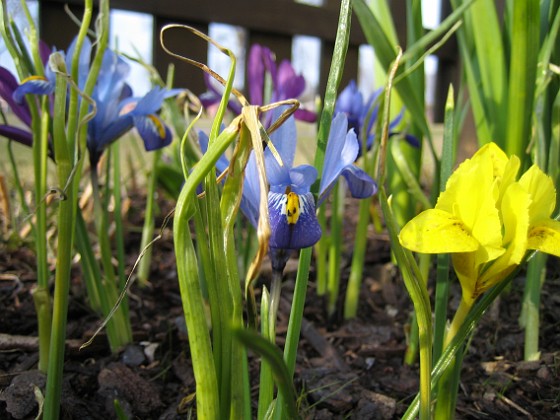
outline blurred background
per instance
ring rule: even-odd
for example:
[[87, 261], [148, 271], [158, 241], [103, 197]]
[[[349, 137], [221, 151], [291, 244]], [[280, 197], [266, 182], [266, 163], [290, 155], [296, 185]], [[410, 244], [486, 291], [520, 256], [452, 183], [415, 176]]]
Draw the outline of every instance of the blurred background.
[[[169, 23], [181, 23], [193, 26], [207, 33], [221, 44], [231, 49], [238, 58], [235, 86], [243, 91], [245, 84], [245, 54], [251, 44], [259, 43], [269, 47], [277, 56], [277, 60], [290, 59], [296, 71], [306, 76], [307, 88], [302, 100], [312, 107], [318, 94], [322, 95], [328, 72], [339, 12], [339, 2], [335, 0], [279, 0], [263, 2], [258, 0], [160, 1], [115, 0], [111, 4], [111, 47], [155, 65], [163, 76], [170, 61], [176, 64], [175, 86], [188, 88], [198, 95], [206, 90], [201, 71], [171, 58], [159, 46], [159, 29]], [[27, 2], [41, 33], [41, 38], [51, 46], [65, 50], [78, 30], [70, 15], [81, 16], [81, 0], [32, 0]], [[451, 42], [425, 61], [426, 93], [426, 108], [431, 120], [436, 123], [442, 121], [442, 111], [449, 82], [457, 80], [457, 50]], [[353, 25], [344, 77], [342, 87], [355, 78], [362, 93], [367, 96], [378, 86], [373, 76], [372, 65], [375, 52], [366, 42], [356, 19]], [[229, 59], [217, 50], [185, 32], [169, 32], [165, 42], [172, 50], [206, 63], [220, 74], [227, 74]], [[422, 0], [423, 26], [428, 30], [436, 27], [450, 9], [447, 0]], [[406, 46], [405, 0], [391, 1], [392, 11], [400, 44]], [[132, 72], [130, 76], [135, 95], [142, 95], [150, 89], [149, 80], [142, 66], [132, 62]], [[15, 22], [22, 28], [27, 25], [19, 0], [5, 0]], [[0, 39], [0, 63], [13, 71], [11, 59]]]

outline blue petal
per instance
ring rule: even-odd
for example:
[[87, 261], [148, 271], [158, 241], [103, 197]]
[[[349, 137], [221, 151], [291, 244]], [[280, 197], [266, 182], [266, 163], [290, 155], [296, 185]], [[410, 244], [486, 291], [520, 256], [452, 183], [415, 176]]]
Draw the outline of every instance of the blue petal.
[[119, 138], [132, 128], [134, 121], [132, 116], [128, 115], [123, 115], [116, 118], [107, 125], [104, 124], [101, 118], [97, 119], [97, 115], [88, 125], [88, 150], [101, 152], [106, 146]]
[[170, 144], [172, 140], [172, 136], [170, 130], [158, 116], [154, 114], [152, 114], [145, 116], [138, 116], [134, 117], [134, 124], [143, 140], [146, 151], [153, 151], [164, 147]]
[[106, 103], [110, 102], [117, 104], [124, 86], [126, 79], [130, 72], [130, 66], [124, 59], [112, 51], [107, 49], [104, 54], [102, 63], [95, 90], [95, 95], [99, 101]]
[[404, 114], [404, 107], [395, 118], [391, 121], [389, 125], [389, 129], [391, 130], [395, 127], [402, 121]]
[[343, 113], [347, 114], [349, 120], [356, 119], [357, 121], [362, 114], [364, 105], [363, 102], [363, 97], [354, 80], [351, 80], [349, 84], [344, 88], [338, 97], [335, 106], [335, 113]]
[[405, 140], [412, 146], [418, 148], [420, 147], [420, 143], [419, 139], [415, 136], [410, 134], [405, 134]]
[[161, 107], [164, 99], [166, 98], [167, 90], [159, 87], [154, 87], [142, 98], [138, 101], [136, 106], [134, 110], [132, 111], [134, 115], [147, 115], [152, 114], [158, 111]]
[[[266, 171], [271, 190], [278, 192], [283, 192], [286, 186], [290, 185], [290, 169], [292, 166], [295, 153], [297, 137], [295, 119], [290, 117], [275, 131], [270, 136], [272, 142], [279, 154], [283, 164], [281, 167], [268, 147], [265, 151], [265, 159]], [[280, 115], [281, 111], [280, 108], [273, 113], [273, 116]]]
[[260, 190], [259, 179], [259, 175], [257, 169], [254, 152], [251, 152], [245, 171], [245, 175], [241, 202], [240, 207], [243, 213], [249, 220], [254, 227], [257, 227], [259, 215]]
[[[202, 131], [198, 131], [198, 137], [200, 148], [204, 155], [208, 149], [209, 137]], [[226, 154], [222, 154], [216, 163], [216, 168], [220, 173], [226, 170], [229, 165], [229, 161], [225, 155]]]
[[[92, 46], [91, 42], [88, 37], [85, 37], [83, 42], [78, 61], [78, 85], [83, 91], [85, 84], [90, 68], [90, 61]], [[71, 70], [72, 62], [77, 41], [77, 35], [73, 40], [68, 49], [66, 56], [67, 71], [70, 72]]]
[[325, 154], [324, 166], [319, 190], [320, 200], [322, 202], [344, 169], [348, 166], [353, 164], [359, 152], [359, 145], [356, 135], [353, 130], [346, 132], [347, 128], [347, 120], [345, 114], [339, 113], [333, 120]]
[[310, 191], [310, 188], [317, 178], [317, 172], [316, 168], [310, 165], [300, 165], [299, 167], [293, 168], [288, 172], [290, 173], [291, 189], [292, 191], [298, 194], [304, 194]]
[[354, 165], [350, 165], [344, 169], [342, 173], [348, 184], [352, 197], [360, 199], [369, 197], [373, 195], [377, 192], [377, 185], [375, 182], [366, 172]]
[[15, 90], [13, 94], [13, 98], [16, 103], [20, 104], [23, 102], [25, 94], [31, 94], [42, 95], [51, 94], [54, 90], [54, 84], [45, 77], [39, 76], [32, 76], [23, 80], [21, 85]]
[[271, 235], [269, 244], [271, 248], [290, 249], [299, 249], [308, 247], [313, 245], [321, 238], [321, 228], [317, 220], [315, 213], [315, 207], [313, 195], [310, 192], [299, 196], [299, 217], [296, 223], [288, 223], [288, 218], [286, 212], [286, 208], [287, 194], [270, 192], [268, 197], [271, 231]]

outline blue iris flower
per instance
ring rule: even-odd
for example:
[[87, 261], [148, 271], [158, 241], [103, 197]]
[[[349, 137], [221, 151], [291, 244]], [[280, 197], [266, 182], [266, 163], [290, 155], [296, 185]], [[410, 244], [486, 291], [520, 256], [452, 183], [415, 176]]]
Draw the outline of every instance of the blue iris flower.
[[[265, 149], [265, 167], [269, 185], [268, 203], [271, 231], [269, 245], [272, 256], [280, 250], [292, 250], [304, 248], [314, 245], [321, 237], [321, 228], [316, 217], [316, 207], [324, 201], [341, 175], [346, 179], [351, 195], [356, 198], [366, 198], [376, 193], [377, 185], [370, 176], [354, 164], [359, 152], [358, 140], [353, 129], [348, 130], [348, 122], [345, 114], [339, 114], [333, 119], [325, 156], [324, 167], [321, 179], [317, 203], [311, 189], [317, 177], [317, 170], [310, 165], [293, 166], [297, 138], [295, 121], [293, 115], [269, 136], [284, 163], [281, 167], [269, 149]], [[257, 226], [259, 215], [259, 204], [260, 190], [255, 155], [251, 154], [246, 168], [241, 205], [241, 209], [253, 226]], [[225, 170], [229, 164], [226, 158], [221, 158], [216, 165], [219, 171]], [[202, 150], [206, 151], [208, 139], [202, 132], [199, 137]]]
[[[158, 87], [153, 88], [143, 97], [133, 97], [131, 88], [125, 81], [130, 71], [130, 66], [122, 57], [107, 48], [104, 55], [98, 78], [92, 94], [97, 106], [97, 111], [94, 117], [88, 124], [87, 146], [89, 151], [92, 164], [96, 164], [104, 149], [131, 129], [135, 127], [143, 140], [146, 151], [159, 149], [171, 143], [172, 137], [170, 130], [156, 114], [161, 107], [164, 99], [176, 95], [180, 90], [168, 90]], [[55, 80], [52, 71], [47, 71], [44, 78], [34, 77], [26, 79], [14, 93], [14, 99], [18, 102], [22, 102], [24, 94], [49, 94], [53, 92]], [[92, 46], [90, 41], [86, 37], [80, 54], [78, 72], [78, 87], [83, 88], [89, 71]], [[76, 43], [76, 38], [72, 43], [66, 56], [67, 68], [70, 69], [70, 62]]]
[[[354, 129], [359, 138], [364, 138], [368, 150], [372, 147], [375, 136], [373, 132], [374, 126], [379, 114], [379, 108], [378, 99], [382, 92], [382, 89], [378, 89], [371, 94], [366, 102], [353, 79], [342, 91], [339, 96], [335, 105], [335, 113], [342, 113], [346, 114], [349, 122], [349, 126]], [[403, 109], [389, 124], [389, 136], [399, 134], [393, 130], [402, 120], [404, 113]], [[413, 146], [418, 148], [419, 142], [415, 137], [407, 134], [404, 138]], [[359, 142], [360, 150], [359, 155], [361, 155], [361, 142]]]

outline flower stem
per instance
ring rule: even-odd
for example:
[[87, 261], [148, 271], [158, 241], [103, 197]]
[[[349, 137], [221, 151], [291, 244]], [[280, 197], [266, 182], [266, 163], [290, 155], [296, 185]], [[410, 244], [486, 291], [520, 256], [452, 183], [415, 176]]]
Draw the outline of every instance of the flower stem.
[[327, 311], [329, 316], [333, 316], [336, 310], [337, 301], [339, 296], [340, 280], [340, 271], [342, 248], [342, 215], [344, 207], [344, 201], [342, 196], [344, 193], [344, 188], [339, 182], [334, 187], [333, 195], [331, 225], [331, 240], [329, 245], [328, 276], [328, 304]]
[[47, 259], [47, 226], [46, 195], [48, 143], [50, 120], [50, 115], [48, 109], [48, 99], [45, 95], [41, 101], [40, 135], [35, 137], [33, 144], [34, 170], [35, 179], [36, 233], [35, 239], [37, 260], [37, 294], [33, 294], [38, 317], [39, 339], [39, 369], [46, 373], [49, 357], [48, 343], [50, 339], [51, 330], [50, 321], [51, 303], [48, 294], [48, 287], [49, 273]]
[[540, 355], [539, 348], [539, 312], [541, 289], [546, 276], [546, 262], [547, 258], [546, 254], [537, 253], [533, 259], [528, 263], [527, 277], [523, 301], [522, 324], [525, 330], [524, 355], [524, 360], [530, 361], [539, 359]]
[[[140, 248], [140, 253], [144, 250], [148, 244], [152, 241], [154, 229], [154, 212], [157, 178], [156, 169], [162, 153], [162, 149], [158, 149], [153, 152], [153, 157], [151, 170], [147, 174], [148, 179], [146, 196], [147, 198], [145, 212], [144, 223], [142, 231], [142, 236]], [[146, 286], [148, 282], [152, 257], [152, 253], [151, 248], [148, 248], [138, 266], [138, 280], [140, 286]]]
[[359, 211], [358, 224], [356, 230], [351, 268], [345, 299], [344, 310], [344, 319], [354, 318], [357, 314], [359, 299], [359, 295], [362, 282], [363, 270], [367, 241], [367, 228], [369, 224], [369, 212], [371, 203], [371, 199], [362, 199], [359, 204]]
[[[448, 367], [443, 374], [438, 384], [437, 401], [435, 411], [435, 418], [445, 418], [450, 419], [454, 418], [454, 414], [456, 402], [460, 373], [462, 362], [462, 353], [460, 350], [454, 361]], [[463, 325], [472, 307], [474, 300], [465, 300], [463, 296], [446, 335], [443, 349], [447, 348], [457, 333]]]
[[[309, 276], [309, 270], [312, 253], [312, 248], [305, 248], [300, 252], [300, 256], [293, 297], [284, 352], [284, 358], [290, 376], [293, 377], [296, 361], [297, 351], [302, 322]], [[277, 420], [283, 419], [284, 403], [282, 394], [279, 394], [277, 399], [274, 418]]]
[[52, 332], [49, 351], [50, 355], [47, 372], [46, 392], [43, 416], [44, 420], [55, 420], [59, 417], [63, 370], [70, 279], [77, 200], [72, 187], [65, 189], [72, 172], [71, 154], [67, 144], [64, 124], [65, 118], [66, 90], [66, 80], [58, 74], [56, 80], [55, 103], [53, 126], [53, 138], [57, 171], [58, 184], [61, 198], [58, 211], [58, 237], [52, 321]]
[[[109, 230], [108, 221], [108, 211], [102, 200], [96, 166], [94, 164], [91, 168], [91, 182], [93, 193], [95, 223], [101, 255], [101, 261], [105, 280], [103, 283], [104, 287], [101, 290], [101, 295], [103, 314], [107, 316], [117, 300], [119, 293], [116, 276], [112, 262], [112, 252], [110, 239], [108, 234]], [[112, 352], [116, 352], [120, 348], [132, 341], [132, 334], [130, 324], [124, 313], [124, 307], [120, 306], [107, 325], [107, 334]]]

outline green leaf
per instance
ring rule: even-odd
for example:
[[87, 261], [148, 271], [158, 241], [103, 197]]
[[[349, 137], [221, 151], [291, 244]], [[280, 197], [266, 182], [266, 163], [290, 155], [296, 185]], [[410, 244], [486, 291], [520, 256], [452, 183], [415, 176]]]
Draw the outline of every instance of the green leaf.
[[[376, 56], [383, 66], [388, 70], [397, 56], [396, 46], [392, 45], [389, 39], [383, 30], [380, 23], [363, 0], [353, 0], [354, 9], [368, 43], [374, 48]], [[408, 78], [403, 78], [395, 87], [405, 106], [410, 113], [412, 118], [426, 137], [431, 139], [431, 134], [424, 113], [424, 107], [414, 87]], [[397, 75], [401, 74], [403, 69], [399, 68]]]
[[512, 53], [510, 59], [510, 69], [507, 117], [507, 129], [505, 150], [508, 155], [514, 154], [520, 157], [523, 162], [527, 147], [531, 139], [531, 125], [533, 113], [533, 104], [535, 89], [537, 62], [539, 51], [540, 20], [539, 7], [539, 0], [526, 0], [513, 2], [513, 20], [511, 29]]
[[275, 345], [252, 330], [246, 329], [237, 329], [233, 332], [235, 337], [244, 345], [257, 353], [264, 358], [271, 368], [272, 373], [280, 392], [283, 396], [283, 401], [287, 410], [287, 418], [294, 419], [299, 419], [296, 406], [297, 395], [291, 379], [291, 376], [284, 361], [282, 353]]

